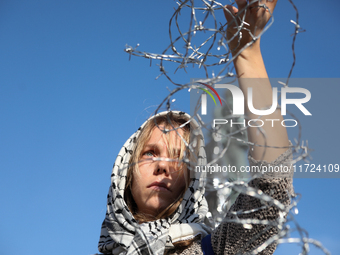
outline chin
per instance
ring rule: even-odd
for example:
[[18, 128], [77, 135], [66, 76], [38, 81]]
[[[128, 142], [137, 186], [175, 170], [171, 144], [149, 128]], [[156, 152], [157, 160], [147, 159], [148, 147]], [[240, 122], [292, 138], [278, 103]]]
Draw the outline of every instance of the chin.
[[154, 216], [156, 216], [164, 210], [171, 204], [167, 203], [164, 203], [160, 201], [149, 201], [151, 202], [147, 204], [145, 208], [144, 206], [144, 210], [141, 211], [146, 212]]

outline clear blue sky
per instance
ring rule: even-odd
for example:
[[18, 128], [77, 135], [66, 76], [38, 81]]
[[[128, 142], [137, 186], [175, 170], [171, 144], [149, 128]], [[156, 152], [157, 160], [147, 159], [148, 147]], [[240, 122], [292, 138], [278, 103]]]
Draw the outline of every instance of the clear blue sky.
[[[172, 0], [163, 1], [65, 0], [51, 1], [33, 0], [0, 1], [0, 209], [0, 254], [8, 255], [25, 254], [91, 254], [96, 252], [101, 223], [105, 215], [106, 197], [110, 182], [111, 167], [120, 148], [125, 141], [152, 112], [168, 93], [167, 87], [174, 88], [164, 77], [154, 80], [159, 73], [158, 67], [155, 62], [150, 66], [149, 60], [129, 56], [124, 51], [126, 43], [134, 47], [139, 42], [140, 49], [150, 52], [161, 52], [168, 44], [168, 22], [176, 5]], [[292, 77], [315, 78], [339, 78], [340, 52], [338, 48], [340, 19], [338, 13], [340, 3], [334, 0], [316, 1], [295, 0], [300, 13], [300, 25], [307, 31], [298, 35], [296, 46], [297, 62]], [[320, 240], [334, 254], [340, 254], [339, 213], [340, 208], [338, 195], [340, 183], [339, 179], [295, 179], [295, 191], [302, 194], [297, 221], [310, 233], [310, 237]], [[325, 83], [310, 89], [313, 98], [308, 106], [314, 116], [302, 120], [303, 136], [314, 150], [311, 155], [315, 164], [339, 164], [338, 147], [340, 140], [338, 129], [340, 123], [337, 117], [339, 88]], [[294, 27], [290, 20], [295, 18], [295, 12], [287, 0], [280, 0], [275, 13], [275, 23], [261, 41], [268, 72], [271, 77], [287, 77], [292, 62], [291, 43]], [[189, 111], [189, 93], [183, 93], [176, 96], [175, 108]], [[184, 83], [189, 82], [190, 77], [180, 70], [175, 77]], [[276, 254], [291, 254], [292, 245], [284, 245]], [[316, 250], [311, 254], [321, 254]]]

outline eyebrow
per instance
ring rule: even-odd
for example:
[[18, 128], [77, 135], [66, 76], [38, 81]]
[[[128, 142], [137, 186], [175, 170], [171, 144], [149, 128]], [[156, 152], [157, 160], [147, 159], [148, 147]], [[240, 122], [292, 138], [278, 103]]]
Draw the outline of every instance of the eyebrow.
[[[144, 148], [145, 151], [145, 148], [150, 149], [148, 148], [156, 149], [154, 148], [158, 149], [158, 148], [157, 144], [146, 144]], [[179, 155], [181, 152], [181, 148], [179, 147], [177, 148], [173, 148], [173, 155]]]

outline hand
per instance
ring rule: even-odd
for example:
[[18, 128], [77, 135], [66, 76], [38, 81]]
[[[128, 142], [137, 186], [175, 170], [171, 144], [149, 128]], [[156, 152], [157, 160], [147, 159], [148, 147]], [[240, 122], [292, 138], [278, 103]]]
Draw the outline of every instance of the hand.
[[[226, 18], [228, 23], [227, 34], [227, 38], [229, 42], [229, 47], [232, 52], [234, 56], [238, 54], [240, 50], [250, 42], [253, 41], [253, 37], [256, 37], [262, 33], [267, 23], [271, 17], [277, 2], [277, 0], [249, 0], [250, 5], [247, 6], [247, 0], [235, 0], [238, 8], [231, 5], [226, 5], [224, 10], [224, 14]], [[259, 37], [256, 42], [254, 42], [251, 48], [259, 48]], [[241, 29], [239, 34], [235, 35], [242, 25], [242, 29]], [[244, 20], [243, 25], [242, 23], [243, 19]]]

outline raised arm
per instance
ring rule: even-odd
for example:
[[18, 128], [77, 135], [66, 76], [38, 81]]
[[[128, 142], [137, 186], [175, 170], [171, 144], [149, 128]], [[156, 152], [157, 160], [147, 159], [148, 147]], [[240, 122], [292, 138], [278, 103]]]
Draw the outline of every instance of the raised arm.
[[[280, 232], [277, 224], [279, 219], [283, 220], [280, 215], [285, 212], [284, 208], [280, 208], [271, 202], [265, 202], [256, 196], [260, 194], [268, 195], [272, 199], [280, 202], [286, 208], [290, 203], [290, 197], [293, 193], [292, 180], [292, 174], [271, 176], [267, 173], [260, 178], [254, 179], [247, 185], [253, 189], [247, 192], [242, 191], [228, 212], [224, 221], [212, 232], [211, 241], [215, 254], [223, 255], [248, 254], [255, 251], [262, 255], [272, 255], [276, 248], [276, 243], [271, 239]], [[247, 99], [249, 86], [253, 89], [253, 102], [254, 108], [259, 110], [269, 108], [272, 104], [272, 88], [265, 68], [260, 49], [260, 38], [249, 47], [244, 49], [247, 44], [253, 40], [247, 30], [242, 29], [242, 38], [240, 42], [237, 37], [228, 44], [234, 56], [234, 64], [239, 80], [239, 85]], [[248, 132], [249, 141], [257, 145], [250, 152], [250, 164], [260, 167], [279, 166], [290, 166], [292, 154], [289, 145], [286, 129], [280, 125], [272, 127], [272, 123], [264, 121], [263, 133], [259, 132], [257, 128], [249, 127]], [[245, 9], [247, 0], [236, 0], [238, 7], [226, 6], [225, 15], [228, 21], [227, 38], [232, 38], [245, 14], [246, 29], [256, 36], [260, 35], [268, 21], [278, 0], [268, 1], [258, 1]], [[283, 120], [279, 109], [270, 115], [263, 116], [267, 119], [274, 119]], [[251, 119], [262, 118], [251, 113], [246, 103], [245, 107], [247, 117]], [[263, 2], [269, 9], [268, 10], [260, 6]], [[264, 147], [263, 145], [281, 147], [277, 148]], [[237, 24], [233, 23], [234, 17], [238, 20]]]
[[[250, 46], [246, 48], [244, 47], [253, 40], [252, 34], [255, 36], [261, 35], [274, 10], [277, 0], [253, 1], [248, 2], [255, 2], [248, 8], [246, 0], [236, 0], [238, 8], [229, 5], [225, 8], [224, 13], [229, 25], [227, 31], [227, 37], [230, 41], [229, 46], [231, 50], [234, 58], [234, 64], [239, 80], [239, 85], [246, 98], [248, 98], [248, 88], [251, 87], [253, 91], [253, 102], [254, 108], [259, 110], [263, 109], [270, 108], [272, 104], [272, 89], [263, 60], [260, 48], [260, 37]], [[280, 155], [286, 151], [289, 144], [286, 128], [279, 124], [283, 119], [279, 108], [272, 114], [260, 117], [250, 112], [247, 102], [245, 108], [246, 116], [250, 119], [255, 119], [262, 118], [280, 120], [275, 122], [269, 121], [265, 121], [262, 127], [263, 133], [259, 132], [257, 128], [252, 127], [248, 128], [248, 134], [249, 142], [253, 143], [260, 146], [254, 146], [254, 149], [250, 151], [252, 157], [257, 160], [265, 160], [269, 162], [274, 160]], [[233, 40], [232, 38], [239, 28], [243, 19], [245, 29], [241, 29], [242, 37], [241, 41], [237, 35]], [[280, 149], [267, 147], [266, 146], [282, 147]], [[273, 128], [271, 123], [275, 123]]]

